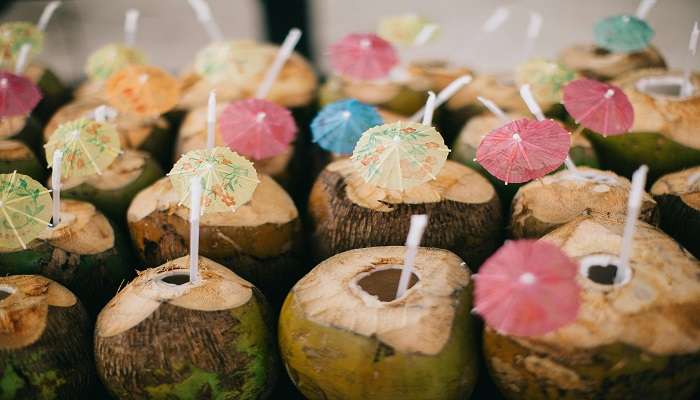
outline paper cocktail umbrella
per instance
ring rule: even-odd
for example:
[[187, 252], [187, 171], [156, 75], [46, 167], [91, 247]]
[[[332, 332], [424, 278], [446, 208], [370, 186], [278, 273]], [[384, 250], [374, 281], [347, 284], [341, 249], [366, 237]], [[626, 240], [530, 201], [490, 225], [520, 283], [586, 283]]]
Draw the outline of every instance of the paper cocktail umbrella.
[[438, 25], [430, 22], [424, 18], [414, 14], [406, 14], [384, 18], [380, 21], [378, 29], [378, 35], [382, 38], [390, 42], [398, 45], [413, 46], [419, 46], [424, 44], [435, 37], [439, 29]]
[[383, 120], [375, 108], [354, 99], [347, 99], [334, 102], [324, 107], [312, 122], [311, 129], [314, 142], [319, 144], [324, 150], [340, 154], [351, 154], [360, 136], [368, 129], [382, 124]]
[[518, 86], [529, 84], [531, 87], [536, 99], [541, 103], [559, 103], [561, 100], [561, 91], [563, 86], [568, 82], [576, 78], [576, 73], [559, 63], [541, 59], [534, 59], [521, 64], [516, 67], [515, 76], [515, 80]]
[[26, 249], [26, 244], [37, 237], [47, 229], [51, 215], [51, 197], [48, 190], [35, 180], [27, 176], [15, 172], [11, 174], [0, 174], [0, 247], [11, 248], [21, 247]]
[[600, 47], [613, 52], [623, 52], [628, 53], [640, 51], [646, 48], [654, 35], [654, 30], [643, 20], [634, 16], [628, 15], [621, 15], [608, 17], [596, 23], [594, 27], [594, 36], [596, 44]]
[[568, 113], [581, 125], [595, 132], [605, 135], [618, 135], [627, 132], [631, 127], [634, 121], [634, 110], [629, 100], [623, 91], [616, 86], [585, 78], [570, 82], [563, 89], [563, 103]]
[[114, 43], [108, 44], [95, 51], [88, 57], [85, 69], [88, 78], [92, 80], [103, 81], [110, 77], [112, 74], [127, 66], [136, 64], [140, 65], [146, 63], [146, 58], [142, 52], [134, 47], [137, 28], [137, 23], [139, 16], [139, 11], [134, 9], [128, 9], [125, 16], [124, 33], [124, 43]]
[[36, 56], [42, 51], [44, 40], [44, 33], [37, 28], [34, 24], [27, 22], [8, 22], [0, 25], [0, 69], [13, 69], [23, 45], [29, 44], [31, 48], [30, 53], [31, 56]]
[[387, 77], [389, 73], [398, 63], [398, 58], [395, 50], [391, 44], [374, 34], [350, 34], [330, 46], [330, 60], [333, 70], [340, 75], [353, 79], [360, 80], [373, 80]]
[[0, 73], [0, 118], [19, 116], [29, 114], [39, 102], [42, 97], [40, 90], [28, 79], [22, 76], [4, 71]]
[[157, 67], [142, 65], [130, 65], [113, 74], [105, 83], [106, 95], [111, 105], [121, 112], [145, 116], [156, 116], [168, 111], [178, 103], [180, 93], [178, 81], [168, 73]]
[[194, 67], [197, 73], [213, 84], [228, 81], [242, 83], [254, 79], [265, 71], [269, 65], [271, 54], [261, 44], [248, 40], [238, 40], [225, 42], [212, 42], [197, 53], [194, 63]]

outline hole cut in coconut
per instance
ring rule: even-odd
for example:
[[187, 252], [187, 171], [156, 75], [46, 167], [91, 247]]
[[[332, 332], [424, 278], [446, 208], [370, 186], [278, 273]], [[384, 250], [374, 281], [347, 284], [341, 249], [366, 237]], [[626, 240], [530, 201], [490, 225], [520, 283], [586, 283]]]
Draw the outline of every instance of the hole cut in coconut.
[[610, 54], [611, 52], [608, 50], [604, 48], [600, 47], [596, 47], [594, 50], [594, 55], [599, 56], [606, 56]]
[[176, 286], [182, 285], [190, 283], [190, 277], [188, 273], [178, 271], [170, 274], [163, 275], [158, 279], [162, 282], [169, 285]]
[[4, 285], [0, 285], [0, 301], [1, 301], [11, 296], [11, 295], [15, 293], [16, 289], [10, 286]]
[[[389, 302], [396, 299], [395, 295], [397, 290], [402, 270], [400, 265], [395, 267], [386, 268], [376, 270], [364, 276], [357, 281], [357, 285], [365, 292], [370, 295], [376, 297], [383, 302]], [[414, 286], [419, 280], [418, 276], [412, 273], [409, 280], [408, 289]]]
[[616, 256], [600, 254], [585, 257], [580, 262], [580, 274], [590, 281], [598, 285], [607, 286], [619, 286], [627, 284], [631, 280], [632, 272], [630, 268], [620, 264], [619, 260]]
[[[684, 78], [680, 76], [659, 76], [640, 79], [636, 83], [637, 90], [656, 98], [663, 98], [679, 100], [686, 98], [687, 97], [682, 95], [684, 86], [686, 82]], [[696, 89], [693, 85], [691, 93], [695, 93]]]

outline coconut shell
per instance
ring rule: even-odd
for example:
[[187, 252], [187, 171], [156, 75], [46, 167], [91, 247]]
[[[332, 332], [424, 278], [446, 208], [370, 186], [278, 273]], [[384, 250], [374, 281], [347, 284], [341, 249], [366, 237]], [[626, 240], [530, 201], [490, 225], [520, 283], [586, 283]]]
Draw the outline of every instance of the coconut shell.
[[564, 49], [560, 54], [559, 61], [567, 67], [578, 72], [583, 75], [590, 78], [600, 80], [609, 80], [617, 78], [627, 73], [635, 70], [651, 68], [665, 68], [666, 64], [660, 52], [654, 46], [649, 46], [640, 52], [628, 53], [611, 52], [591, 44], [586, 44], [582, 45], [575, 45]]
[[[468, 398], [475, 384], [477, 369], [476, 337], [471, 316], [471, 296], [469, 272], [459, 257], [446, 250], [423, 248], [418, 250], [414, 272], [418, 280], [401, 298], [383, 302], [360, 286], [363, 279], [378, 271], [395, 270], [399, 276], [406, 248], [395, 246], [358, 249], [338, 254], [324, 261], [298, 282], [289, 294], [282, 310], [279, 326], [279, 344], [288, 374], [307, 399], [447, 399]], [[382, 283], [381, 289], [395, 292], [397, 282], [395, 278]]]
[[6, 140], [10, 139], [20, 141], [26, 145], [37, 154], [43, 154], [42, 127], [42, 122], [30, 114], [29, 116], [17, 116], [4, 118], [0, 118], [0, 140]]
[[0, 174], [7, 174], [16, 171], [21, 174], [27, 175], [36, 180], [41, 181], [45, 174], [45, 170], [35, 155], [29, 147], [22, 142], [15, 140], [0, 140]]
[[225, 267], [203, 257], [198, 260], [202, 280], [198, 283], [170, 284], [162, 278], [188, 273], [189, 257], [182, 257], [155, 268], [145, 270], [114, 297], [99, 315], [95, 330], [95, 357], [99, 376], [113, 396], [120, 398], [225, 399], [265, 399], [270, 392], [276, 379], [278, 364], [271, 323], [264, 298], [252, 284], [240, 278]]
[[47, 121], [55, 111], [69, 99], [70, 95], [68, 88], [62, 82], [52, 70], [40, 64], [34, 63], [30, 63], [25, 70], [25, 76], [38, 86], [42, 94], [42, 98], [32, 112], [33, 116], [42, 121]]
[[495, 249], [501, 241], [502, 219], [500, 203], [495, 191], [488, 181], [473, 170], [448, 160], [436, 179], [403, 192], [382, 189], [366, 183], [356, 172], [350, 160], [339, 160], [328, 165], [316, 180], [310, 195], [309, 206], [312, 228], [312, 243], [315, 259], [322, 260], [338, 253], [351, 249], [384, 245], [399, 245], [404, 243], [410, 223], [410, 216], [414, 214], [428, 214], [430, 221], [422, 240], [422, 245], [446, 249], [454, 252], [466, 261], [471, 268], [477, 268]]
[[[628, 196], [631, 186], [630, 181], [613, 173], [585, 167], [578, 169], [583, 174], [595, 174], [604, 178], [606, 182], [582, 179], [566, 170], [560, 171], [524, 185], [519, 189], [512, 202], [512, 212], [510, 222], [510, 236], [516, 239], [527, 238], [539, 238], [582, 215], [599, 215], [624, 219], [627, 210]], [[652, 224], [658, 224], [658, 215], [655, 201], [644, 191], [639, 219]]]
[[[691, 399], [700, 387], [700, 327], [697, 316], [700, 311], [700, 282], [697, 278], [700, 267], [700, 263], [681, 249], [671, 238], [646, 223], [638, 222], [630, 263], [632, 274], [628, 284], [600, 285], [579, 274], [578, 279], [582, 289], [580, 310], [575, 321], [546, 335], [525, 338], [501, 335], [489, 328], [485, 330], [484, 349], [491, 375], [508, 399]], [[588, 255], [619, 254], [624, 224], [621, 220], [588, 216], [577, 219], [551, 232], [542, 239], [558, 245], [571, 257], [578, 260]]]
[[86, 312], [78, 300], [68, 289], [49, 279], [36, 275], [13, 275], [0, 278], [0, 293], [8, 297], [0, 297], [0, 383], [0, 399], [89, 399], [95, 378], [94, 366], [90, 347], [91, 339], [91, 327]]
[[700, 166], [663, 176], [655, 182], [651, 189], [651, 194], [657, 202], [661, 217], [661, 228], [680, 243], [696, 257], [700, 258], [700, 180], [696, 180], [691, 185], [689, 178], [700, 172]]

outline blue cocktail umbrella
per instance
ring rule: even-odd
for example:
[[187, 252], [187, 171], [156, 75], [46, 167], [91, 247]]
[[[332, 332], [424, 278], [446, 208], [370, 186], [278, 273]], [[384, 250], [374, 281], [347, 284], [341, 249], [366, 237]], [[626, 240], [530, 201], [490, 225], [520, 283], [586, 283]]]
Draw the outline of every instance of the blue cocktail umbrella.
[[595, 41], [598, 46], [613, 52], [625, 52], [627, 53], [640, 51], [646, 48], [654, 35], [654, 30], [643, 20], [630, 15], [621, 15], [617, 16], [612, 16], [599, 21], [594, 28], [594, 33]]
[[383, 120], [374, 107], [360, 102], [354, 99], [347, 99], [334, 102], [324, 107], [314, 119], [311, 126], [313, 141], [326, 150], [332, 152], [340, 154], [351, 154], [362, 133], [375, 126], [383, 124]]

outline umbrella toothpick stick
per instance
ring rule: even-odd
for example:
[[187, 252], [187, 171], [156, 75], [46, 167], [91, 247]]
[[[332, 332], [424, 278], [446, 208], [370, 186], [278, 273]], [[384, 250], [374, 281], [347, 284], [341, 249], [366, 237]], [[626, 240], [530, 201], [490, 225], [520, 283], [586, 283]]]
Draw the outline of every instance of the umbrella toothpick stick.
[[[434, 107], [437, 108], [446, 102], [460, 90], [472, 81], [472, 75], [463, 75], [456, 79], [446, 86], [443, 90], [439, 92], [436, 98]], [[409, 120], [415, 122], [420, 121], [425, 111], [425, 108], [422, 108], [412, 116], [411, 116]]]
[[623, 234], [621, 248], [619, 256], [620, 264], [621, 268], [628, 268], [632, 250], [634, 236], [636, 229], [636, 225], [639, 215], [641, 207], [642, 199], [648, 168], [646, 165], [642, 165], [633, 175], [628, 202], [628, 207]]
[[273, 84], [287, 60], [292, 54], [302, 34], [301, 30], [297, 28], [291, 28], [279, 50], [272, 64], [266, 73], [263, 81], [258, 88], [255, 97], [259, 99], [263, 99], [266, 98]]
[[205, 0], [187, 0], [194, 11], [199, 21], [205, 29], [211, 41], [216, 42], [223, 40], [223, 35], [217, 23], [212, 17], [210, 8], [208, 4]]
[[652, 9], [656, 2], [656, 0], [641, 0], [637, 9], [636, 13], [636, 17], [642, 20], [646, 19], [647, 16], [650, 10]]
[[61, 182], [62, 163], [63, 153], [60, 149], [53, 152], [51, 181], [52, 191], [52, 221], [51, 226], [54, 228], [60, 224], [60, 204]]
[[216, 110], [217, 106], [216, 99], [216, 93], [213, 89], [209, 94], [208, 102], [207, 119], [207, 140], [206, 145], [209, 150], [213, 149], [215, 142], [216, 115]]
[[504, 124], [510, 122], [511, 120], [501, 108], [497, 106], [494, 102], [488, 99], [481, 96], [477, 96], [477, 100], [479, 101], [493, 114]]
[[140, 13], [137, 9], [132, 9], [126, 10], [124, 25], [124, 40], [127, 47], [133, 47], [135, 43], [136, 34], [138, 26], [138, 21]]
[[47, 4], [42, 13], [38, 21], [37, 25], [37, 29], [43, 32], [45, 31], [55, 11], [62, 3], [61, 1], [52, 1]]
[[700, 35], [700, 29], [697, 21], [695, 21], [692, 28], [688, 46], [689, 52], [689, 58], [688, 62], [684, 71], [684, 81], [681, 90], [681, 96], [685, 97], [692, 95], [694, 91], [694, 87], [692, 83], [692, 69], [691, 67], [693, 59], [697, 53], [698, 39]]
[[419, 215], [412, 215], [411, 218], [409, 231], [406, 242], [406, 252], [404, 260], [404, 265], [402, 269], [395, 298], [399, 298], [404, 295], [408, 287], [414, 266], [418, 248], [422, 237], [428, 222], [428, 217], [424, 214]]
[[190, 226], [190, 244], [189, 271], [190, 283], [198, 283], [201, 279], [198, 268], [199, 248], [200, 219], [201, 211], [202, 189], [201, 177], [195, 177], [191, 179], [190, 194], [190, 214], [189, 218]]
[[17, 59], [15, 67], [15, 74], [20, 75], [23, 73], [28, 62], [29, 53], [31, 49], [31, 44], [25, 42], [20, 49]]
[[425, 112], [423, 116], [422, 123], [424, 125], [432, 126], [433, 115], [435, 107], [436, 97], [435, 93], [429, 90], [429, 95], [425, 107]]

